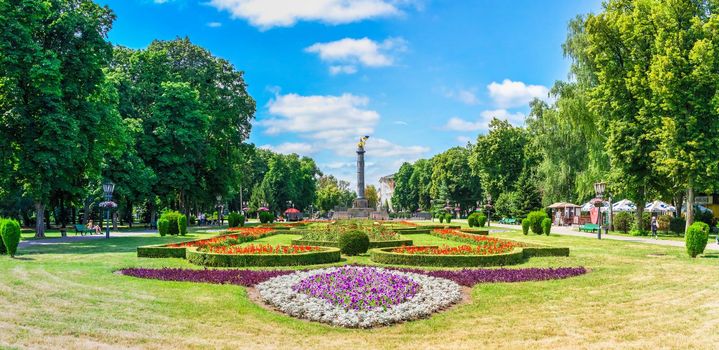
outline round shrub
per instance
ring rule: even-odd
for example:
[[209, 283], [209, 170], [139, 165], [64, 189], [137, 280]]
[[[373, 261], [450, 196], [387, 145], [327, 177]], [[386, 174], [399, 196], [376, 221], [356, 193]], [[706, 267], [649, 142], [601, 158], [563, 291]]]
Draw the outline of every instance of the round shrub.
[[478, 226], [480, 227], [484, 227], [487, 221], [487, 217], [483, 214], [480, 214], [478, 217], [477, 222], [478, 220]]
[[[179, 220], [180, 216], [185, 216], [176, 211], [166, 211], [161, 214], [160, 219], [168, 220], [168, 227], [167, 234], [172, 235], [180, 235], [180, 229]], [[186, 221], [185, 226], [186, 228]]]
[[687, 230], [685, 236], [685, 242], [688, 254], [693, 258], [700, 254], [702, 254], [704, 251], [708, 242], [709, 234], [709, 225], [703, 222], [694, 222]]
[[670, 221], [670, 231], [671, 231], [677, 234], [683, 234], [685, 231], [686, 227], [686, 223], [684, 219], [682, 218], [672, 218]]
[[179, 234], [183, 236], [186, 235], [187, 231], [187, 222], [188, 224], [187, 216], [183, 214], [180, 214], [177, 218], [178, 230]]
[[634, 215], [629, 212], [619, 212], [614, 215], [613, 222], [614, 229], [626, 233], [633, 227], [634, 223]]
[[524, 235], [528, 235], [528, 234], [530, 227], [530, 223], [529, 219], [526, 218], [522, 220], [522, 231]]
[[469, 227], [477, 227], [479, 226], [478, 219], [479, 214], [477, 213], [473, 213], [469, 215], [467, 219]]
[[160, 236], [166, 236], [169, 232], [169, 220], [160, 218], [157, 222], [157, 225]]
[[549, 216], [547, 216], [546, 212], [542, 211], [533, 211], [528, 214], [527, 219], [529, 222], [530, 227], [532, 232], [536, 234], [542, 234], [542, 221]]
[[13, 257], [16, 255], [18, 245], [20, 241], [21, 237], [21, 228], [19, 224], [16, 220], [9, 219], [4, 221], [2, 225], [2, 229], [0, 233], [4, 246], [10, 256]]
[[446, 223], [451, 223], [452, 218], [453, 218], [452, 214], [449, 214], [449, 213], [445, 215], [445, 219]]
[[228, 215], [228, 223], [229, 227], [242, 227], [244, 226], [245, 218], [242, 214], [235, 212], [233, 212]]
[[543, 234], [548, 236], [550, 234], [552, 222], [551, 219], [547, 218], [546, 218], [541, 221], [542, 230]]
[[366, 233], [358, 231], [352, 231], [347, 233], [340, 235], [338, 243], [340, 249], [342, 253], [346, 255], [353, 256], [361, 254], [366, 253], [369, 248], [369, 244], [370, 244], [368, 235]]
[[263, 211], [259, 213], [259, 219], [261, 223], [265, 224], [274, 222], [275, 217], [274, 214], [273, 214], [269, 212]]

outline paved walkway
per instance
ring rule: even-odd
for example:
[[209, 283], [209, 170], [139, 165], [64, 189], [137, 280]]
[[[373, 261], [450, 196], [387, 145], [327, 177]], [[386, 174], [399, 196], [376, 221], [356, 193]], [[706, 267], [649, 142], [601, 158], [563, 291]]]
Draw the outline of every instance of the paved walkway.
[[[41, 246], [62, 244], [73, 243], [83, 241], [98, 239], [105, 239], [105, 233], [104, 232], [100, 235], [80, 235], [76, 236], [69, 233], [67, 237], [36, 239], [19, 242], [19, 247], [22, 248], [32, 246]], [[119, 232], [111, 231], [110, 237], [135, 237], [157, 235], [157, 230], [147, 230], [145, 231]]]
[[[685, 245], [684, 241], [680, 241], [661, 239], [654, 239], [646, 237], [620, 236], [622, 235], [604, 234], [602, 234], [602, 239], [606, 239], [656, 245], [680, 247], [684, 249]], [[552, 226], [551, 234], [555, 234], [596, 239], [598, 234], [594, 233], [579, 232], [577, 227], [561, 226]], [[708, 250], [712, 250], [719, 251], [719, 245], [711, 238], [706, 248]], [[507, 225], [495, 223], [491, 223], [492, 227], [497, 227], [517, 229], [521, 230], [521, 227], [517, 225]]]

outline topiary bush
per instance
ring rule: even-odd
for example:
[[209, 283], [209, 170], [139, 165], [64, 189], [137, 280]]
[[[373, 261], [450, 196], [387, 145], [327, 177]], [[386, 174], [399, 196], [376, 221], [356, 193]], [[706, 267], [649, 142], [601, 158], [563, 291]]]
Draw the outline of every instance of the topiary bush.
[[160, 218], [157, 222], [157, 225], [160, 236], [166, 236], [169, 232], [169, 220]]
[[536, 234], [542, 234], [542, 221], [549, 216], [547, 216], [546, 212], [542, 211], [533, 211], [528, 214], [527, 219], [529, 222], [530, 227], [532, 232]]
[[550, 235], [551, 227], [552, 223], [551, 219], [547, 218], [544, 218], [541, 223], [542, 229], [542, 233], [547, 236]]
[[244, 226], [245, 218], [242, 214], [235, 212], [233, 212], [228, 215], [228, 223], [229, 227], [242, 227]]
[[522, 231], [524, 235], [528, 235], [528, 234], [530, 227], [530, 221], [526, 218], [522, 220]]
[[634, 223], [634, 215], [629, 212], [619, 212], [614, 215], [613, 222], [614, 229], [626, 233], [633, 227]]
[[443, 214], [439, 214], [437, 218], [438, 218], [440, 223], [443, 223], [444, 221], [445, 215]]
[[[5, 255], [7, 252], [1, 236], [0, 237], [0, 255]], [[0, 232], [2, 232], [2, 228], [4, 224], [7, 220], [5, 219], [0, 218]]]
[[480, 214], [478, 217], [477, 222], [478, 220], [478, 225], [479, 227], [483, 227], [486, 225], [487, 221], [487, 216], [483, 215], [485, 214]]
[[186, 235], [187, 231], [187, 225], [188, 223], [187, 216], [183, 214], [180, 214], [177, 219], [178, 228], [179, 234], [183, 236]]
[[263, 211], [259, 213], [259, 219], [262, 224], [270, 223], [274, 222], [275, 217], [274, 214], [271, 213], [266, 211]]
[[[160, 219], [168, 220], [168, 227], [167, 234], [172, 235], [180, 235], [180, 227], [179, 222], [180, 216], [185, 216], [176, 211], [166, 211], [161, 214]], [[185, 228], [186, 226], [186, 220], [185, 222]]]
[[451, 223], [452, 217], [452, 215], [448, 213], [449, 214], [445, 214], [445, 219], [446, 223]]
[[473, 213], [469, 215], [467, 219], [469, 227], [477, 227], [479, 226], [478, 219], [479, 214], [477, 213]]
[[370, 241], [368, 236], [366, 233], [359, 231], [351, 231], [344, 234], [340, 235], [338, 243], [341, 252], [346, 255], [353, 256], [361, 254], [366, 253], [369, 248]]
[[4, 246], [8, 254], [13, 258], [16, 254], [18, 245], [20, 241], [21, 237], [21, 228], [19, 224], [16, 220], [10, 219], [8, 220], [4, 220], [0, 233]]
[[672, 218], [670, 221], [670, 231], [671, 231], [677, 234], [682, 234], [685, 232], [686, 226], [686, 221], [682, 218]]
[[703, 253], [705, 249], [708, 242], [709, 234], [709, 225], [703, 222], [694, 222], [687, 230], [685, 236], [685, 244], [687, 249], [687, 253], [693, 258], [694, 258], [698, 255]]

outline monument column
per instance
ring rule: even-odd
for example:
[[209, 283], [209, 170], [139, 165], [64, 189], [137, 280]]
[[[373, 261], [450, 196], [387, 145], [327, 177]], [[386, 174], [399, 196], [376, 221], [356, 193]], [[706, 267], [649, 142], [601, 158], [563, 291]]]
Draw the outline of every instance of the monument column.
[[358, 148], [356, 152], [357, 154], [357, 187], [358, 199], [365, 199], [365, 186], [364, 171], [365, 165], [364, 158], [365, 150], [362, 148]]

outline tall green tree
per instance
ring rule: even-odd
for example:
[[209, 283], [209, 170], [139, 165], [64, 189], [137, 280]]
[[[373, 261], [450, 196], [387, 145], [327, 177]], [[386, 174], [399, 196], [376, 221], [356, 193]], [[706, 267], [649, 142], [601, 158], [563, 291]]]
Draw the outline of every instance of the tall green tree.
[[80, 196], [88, 179], [99, 175], [105, 145], [99, 141], [106, 125], [102, 125], [103, 115], [96, 114], [93, 97], [104, 79], [103, 68], [107, 66], [112, 52], [106, 37], [115, 17], [109, 8], [100, 6], [89, 0], [10, 0], [0, 2], [0, 123], [2, 139], [1, 152], [13, 170], [13, 182], [24, 190], [22, 195], [33, 199], [36, 211], [36, 237], [44, 236], [44, 216], [46, 207], [53, 196]]
[[508, 121], [494, 118], [489, 125], [489, 132], [485, 135], [480, 135], [468, 158], [471, 166], [472, 174], [480, 179], [482, 188], [495, 199], [503, 192], [512, 190], [524, 166], [524, 153], [528, 138], [525, 130], [511, 125]]
[[454, 147], [432, 158], [432, 187], [431, 192], [433, 197], [438, 199], [444, 197], [451, 202], [458, 204], [462, 210], [467, 210], [476, 206], [476, 203], [482, 199], [482, 188], [479, 177], [473, 175], [469, 162], [472, 151], [464, 147]]
[[405, 161], [400, 167], [397, 173], [394, 175], [395, 187], [394, 193], [392, 197], [392, 202], [395, 207], [400, 210], [415, 211], [418, 205], [418, 194], [415, 187], [412, 183], [411, 180], [413, 173], [413, 165]]

